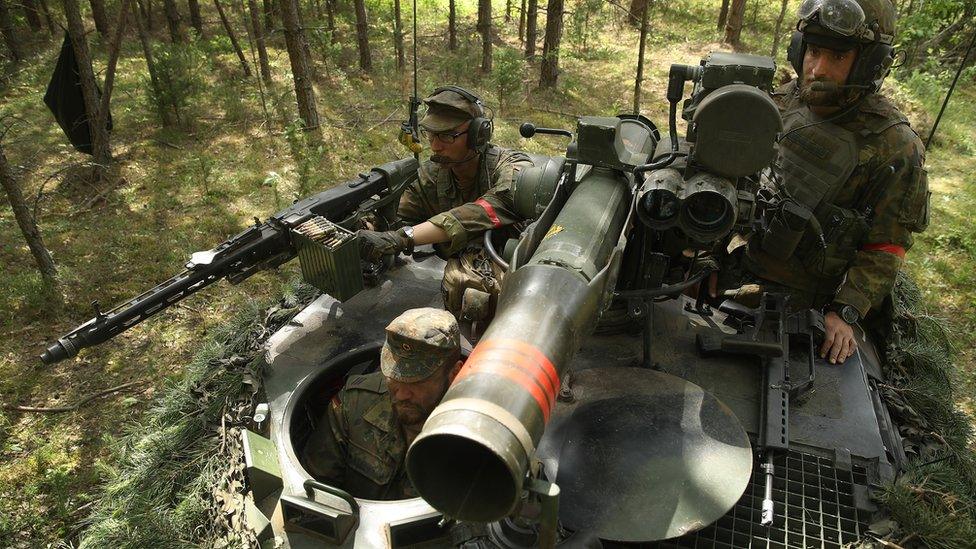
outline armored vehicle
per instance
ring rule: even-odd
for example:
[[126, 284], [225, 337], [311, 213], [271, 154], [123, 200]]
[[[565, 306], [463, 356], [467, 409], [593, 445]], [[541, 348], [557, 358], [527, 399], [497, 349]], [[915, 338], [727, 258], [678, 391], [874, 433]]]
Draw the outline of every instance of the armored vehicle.
[[[523, 137], [571, 138], [564, 157], [533, 157], [534, 167], [523, 172], [514, 189], [516, 208], [533, 223], [516, 239], [503, 242], [489, 231], [483, 244], [507, 272], [491, 319], [478, 295], [467, 296], [463, 319], [465, 365], [409, 450], [405, 466], [420, 497], [393, 501], [366, 500], [311, 477], [300, 457], [311, 432], [348, 376], [376, 370], [386, 324], [408, 307], [440, 306], [443, 262], [425, 249], [369, 268], [370, 287], [362, 284], [351, 231], [363, 211], [381, 211], [395, 224], [395, 198], [418, 168], [412, 159], [386, 164], [346, 185], [301, 202], [211, 251], [195, 254], [186, 272], [112, 312], [99, 315], [50, 347], [45, 355], [50, 362], [102, 341], [221, 276], [241, 280], [256, 269], [300, 257], [304, 278], [327, 291], [268, 341], [264, 385], [267, 396], [244, 439], [251, 496], [249, 523], [267, 547], [691, 547], [836, 548], [864, 539], [873, 511], [872, 488], [892, 477], [905, 461], [899, 437], [876, 387], [883, 379], [878, 351], [858, 328], [858, 352], [842, 364], [830, 365], [814, 352], [824, 322], [817, 311], [791, 309], [787, 296], [768, 291], [755, 309], [729, 302], [715, 308], [684, 293], [706, 282], [709, 270], [694, 270], [696, 252], [760, 223], [766, 206], [757, 175], [773, 161], [781, 120], [769, 97], [774, 69], [771, 58], [713, 52], [698, 66], [673, 65], [669, 77], [670, 128], [665, 136], [641, 116], [580, 117], [574, 132], [522, 125]], [[689, 126], [685, 138], [678, 138], [677, 117], [687, 81], [694, 88], [679, 110]]]

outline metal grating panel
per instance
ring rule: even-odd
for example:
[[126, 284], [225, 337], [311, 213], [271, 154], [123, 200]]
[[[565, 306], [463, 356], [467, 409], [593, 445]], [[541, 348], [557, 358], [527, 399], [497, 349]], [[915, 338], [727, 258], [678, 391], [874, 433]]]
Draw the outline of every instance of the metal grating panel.
[[760, 460], [756, 460], [752, 477], [743, 496], [731, 511], [708, 527], [685, 536], [648, 545], [657, 548], [812, 549], [839, 549], [846, 544], [860, 540], [870, 521], [869, 513], [855, 507], [854, 484], [867, 485], [866, 471], [855, 464], [852, 472], [836, 469], [831, 460], [797, 452], [777, 455], [774, 460], [775, 474], [773, 497], [775, 503], [773, 526], [767, 527], [759, 525], [764, 487], [764, 476], [760, 468]]

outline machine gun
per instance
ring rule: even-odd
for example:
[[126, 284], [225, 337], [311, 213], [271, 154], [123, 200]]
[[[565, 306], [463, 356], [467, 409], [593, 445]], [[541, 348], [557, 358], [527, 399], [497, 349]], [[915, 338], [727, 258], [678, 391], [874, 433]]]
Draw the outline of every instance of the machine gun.
[[353, 234], [367, 215], [373, 215], [379, 223], [388, 225], [394, 221], [400, 196], [407, 186], [417, 178], [419, 163], [413, 157], [380, 165], [355, 179], [298, 201], [262, 223], [255, 219], [254, 225], [209, 250], [193, 253], [183, 272], [105, 313], [100, 310], [97, 301], [93, 303], [95, 316], [49, 345], [40, 358], [44, 364], [52, 364], [77, 355], [80, 350], [108, 340], [185, 298], [222, 279], [237, 284], [261, 270], [275, 268], [299, 256], [305, 280], [340, 300], [348, 299], [363, 289], [363, 275], [359, 258], [358, 241]]

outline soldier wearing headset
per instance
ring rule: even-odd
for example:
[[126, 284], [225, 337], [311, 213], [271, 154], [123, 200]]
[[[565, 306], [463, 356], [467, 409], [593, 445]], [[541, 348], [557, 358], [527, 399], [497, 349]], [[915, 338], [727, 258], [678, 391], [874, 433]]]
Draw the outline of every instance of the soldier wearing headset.
[[772, 94], [785, 123], [778, 158], [764, 184], [779, 199], [780, 207], [762, 232], [738, 240], [738, 252], [729, 244], [729, 256], [742, 261], [726, 261], [709, 289], [713, 296], [718, 288], [734, 288], [744, 282], [754, 289], [775, 286], [787, 288], [793, 308], [824, 308], [826, 337], [819, 354], [833, 363], [842, 363], [857, 350], [852, 326], [879, 309], [891, 291], [897, 272], [916, 234], [928, 225], [928, 194], [924, 146], [904, 115], [878, 92], [894, 60], [895, 9], [889, 0], [804, 0], [799, 9], [799, 20], [788, 50], [788, 58], [798, 77]]
[[486, 230], [509, 227], [523, 220], [514, 211], [512, 185], [521, 170], [533, 165], [527, 154], [498, 147], [490, 143], [493, 127], [483, 102], [477, 95], [457, 86], [446, 86], [435, 89], [424, 101], [427, 110], [420, 122], [422, 136], [429, 141], [432, 156], [421, 167], [418, 181], [406, 189], [399, 203], [398, 217], [407, 225], [395, 231], [359, 230], [362, 257], [369, 259], [411, 250], [414, 246], [433, 244], [439, 255], [447, 259], [442, 287], [446, 308], [459, 317], [464, 291], [470, 287], [497, 297], [503, 272], [490, 258], [481, 245], [481, 237]]

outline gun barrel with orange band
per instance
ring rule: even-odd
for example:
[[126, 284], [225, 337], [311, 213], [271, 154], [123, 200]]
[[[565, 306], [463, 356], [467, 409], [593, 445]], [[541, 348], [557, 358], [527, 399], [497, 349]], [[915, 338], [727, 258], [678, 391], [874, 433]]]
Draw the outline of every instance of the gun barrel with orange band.
[[554, 406], [564, 368], [595, 325], [619, 270], [620, 256], [626, 241], [621, 235], [628, 220], [633, 192], [633, 177], [610, 169], [595, 168], [582, 180], [567, 201], [529, 261], [507, 275], [494, 319], [440, 404], [433, 412], [407, 455], [407, 470], [418, 493], [433, 507], [453, 518], [483, 522], [498, 520], [512, 511], [521, 497], [523, 480]]

